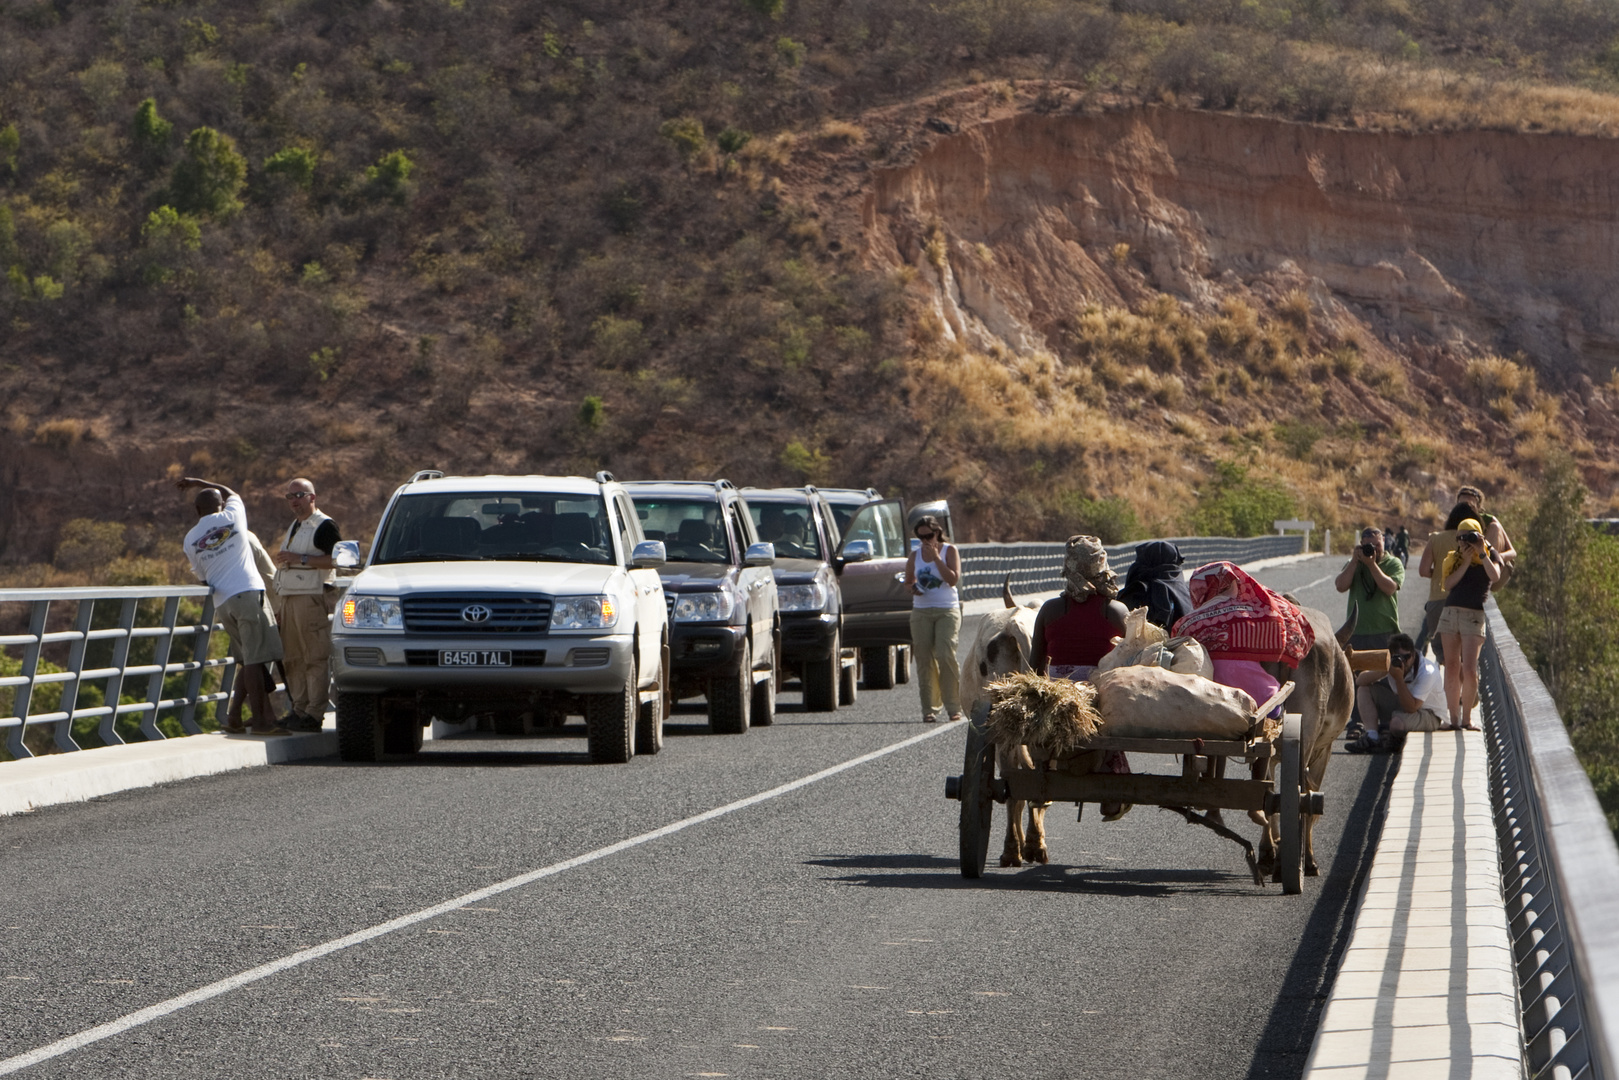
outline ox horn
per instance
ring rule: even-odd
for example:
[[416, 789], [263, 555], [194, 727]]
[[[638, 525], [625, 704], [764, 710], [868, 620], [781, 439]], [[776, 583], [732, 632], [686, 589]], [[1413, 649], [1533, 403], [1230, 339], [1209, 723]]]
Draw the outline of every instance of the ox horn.
[[1003, 580], [1002, 598], [1006, 608], [1010, 609], [1014, 609], [1018, 606], [1013, 595], [1010, 585], [1010, 574], [1008, 573]]
[[1358, 605], [1352, 607], [1345, 623], [1336, 631], [1335, 636], [1341, 647], [1348, 648], [1350, 640], [1358, 623]]

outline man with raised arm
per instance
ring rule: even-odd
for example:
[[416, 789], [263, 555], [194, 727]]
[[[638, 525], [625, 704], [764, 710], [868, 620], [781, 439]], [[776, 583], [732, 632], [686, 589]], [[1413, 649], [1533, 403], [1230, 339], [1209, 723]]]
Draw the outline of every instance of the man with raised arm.
[[[193, 502], [199, 520], [184, 539], [184, 549], [195, 575], [212, 589], [215, 615], [230, 639], [232, 652], [239, 664], [253, 718], [252, 735], [286, 735], [290, 732], [278, 724], [270, 702], [271, 685], [266, 665], [282, 658], [282, 643], [276, 627], [264, 607], [265, 584], [257, 569], [249, 542], [245, 505], [239, 495], [224, 485], [191, 476], [175, 482], [180, 491], [198, 489]], [[235, 734], [243, 730], [240, 723], [225, 728]]]

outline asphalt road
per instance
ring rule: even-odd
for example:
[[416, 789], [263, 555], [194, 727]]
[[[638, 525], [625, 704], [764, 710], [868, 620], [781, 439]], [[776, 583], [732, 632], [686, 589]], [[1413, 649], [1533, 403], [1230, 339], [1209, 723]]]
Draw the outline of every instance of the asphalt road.
[[[838, 773], [313, 959], [20, 1070], [27, 1077], [559, 1077], [1176, 1077], [1298, 1076], [1350, 925], [1352, 897], [1368, 864], [1396, 759], [1335, 754], [1315, 846], [1324, 871], [1298, 898], [1252, 885], [1238, 847], [1167, 813], [1141, 807], [1112, 825], [1059, 804], [1048, 817], [1052, 863], [962, 880], [956, 864], [958, 805], [942, 798], [943, 777], [959, 770], [964, 734], [959, 726]], [[832, 714], [804, 714], [788, 692], [776, 726], [733, 737], [708, 736], [698, 709], [676, 715], [664, 753], [623, 766], [587, 765], [581, 728], [555, 739], [474, 738], [430, 744], [415, 763], [356, 767], [329, 760], [228, 774], [0, 819], [0, 1059], [8, 1059], [303, 950], [739, 801], [921, 734], [913, 682]], [[1339, 616], [1343, 607], [1326, 579], [1341, 562], [1315, 559], [1260, 575]], [[1421, 615], [1416, 581], [1404, 606], [1408, 624]]]

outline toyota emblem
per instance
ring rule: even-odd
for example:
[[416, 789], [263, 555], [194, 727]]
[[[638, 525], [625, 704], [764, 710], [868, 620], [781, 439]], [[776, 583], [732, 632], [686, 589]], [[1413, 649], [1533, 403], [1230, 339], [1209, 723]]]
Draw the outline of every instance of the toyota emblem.
[[483, 623], [488, 621], [493, 613], [490, 607], [480, 604], [473, 604], [464, 608], [461, 613], [462, 619], [469, 623]]

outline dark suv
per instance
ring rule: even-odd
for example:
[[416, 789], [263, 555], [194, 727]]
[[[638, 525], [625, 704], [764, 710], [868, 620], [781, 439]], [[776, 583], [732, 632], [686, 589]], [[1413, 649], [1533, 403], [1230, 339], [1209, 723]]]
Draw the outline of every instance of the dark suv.
[[777, 658], [781, 655], [778, 593], [772, 570], [775, 555], [768, 544], [759, 543], [747, 503], [727, 480], [708, 482], [650, 481], [623, 484], [633, 503], [644, 536], [664, 543], [668, 559], [660, 569], [670, 628], [672, 696], [675, 700], [707, 695], [710, 729], [718, 733], [742, 733], [752, 726], [768, 726], [774, 719]]
[[[884, 500], [876, 489], [819, 489], [819, 493], [831, 508], [841, 536], [840, 558], [833, 559], [833, 570], [838, 573], [843, 602], [843, 644], [859, 650], [861, 672], [867, 689], [886, 689], [908, 680], [911, 600], [903, 584], [908, 549], [905, 507], [901, 500]], [[869, 556], [859, 544], [862, 540], [870, 544]]]

